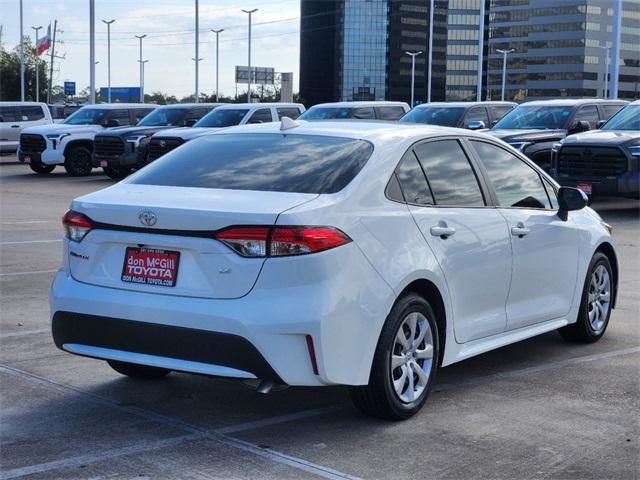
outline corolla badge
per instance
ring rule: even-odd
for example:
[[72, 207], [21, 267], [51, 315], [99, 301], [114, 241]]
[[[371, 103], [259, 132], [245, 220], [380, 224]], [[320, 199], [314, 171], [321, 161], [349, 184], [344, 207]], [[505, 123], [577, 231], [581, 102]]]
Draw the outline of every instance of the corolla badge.
[[154, 212], [146, 210], [139, 213], [138, 217], [142, 225], [150, 227], [156, 224], [157, 220], [157, 216]]

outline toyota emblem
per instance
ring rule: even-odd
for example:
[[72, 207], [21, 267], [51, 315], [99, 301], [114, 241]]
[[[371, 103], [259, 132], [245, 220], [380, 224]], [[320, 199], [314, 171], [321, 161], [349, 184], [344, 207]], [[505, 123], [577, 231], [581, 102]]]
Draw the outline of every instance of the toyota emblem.
[[160, 140], [159, 144], [161, 147], [165, 147], [166, 145], [166, 141], [164, 140]]
[[156, 224], [157, 220], [157, 216], [154, 212], [150, 211], [143, 211], [139, 213], [138, 217], [142, 225], [150, 227]]

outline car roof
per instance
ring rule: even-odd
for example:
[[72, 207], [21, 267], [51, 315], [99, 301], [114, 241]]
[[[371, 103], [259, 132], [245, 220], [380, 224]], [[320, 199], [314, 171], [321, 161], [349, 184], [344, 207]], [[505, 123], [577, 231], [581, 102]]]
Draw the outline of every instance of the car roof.
[[353, 108], [372, 106], [404, 106], [408, 107], [408, 104], [406, 102], [394, 101], [345, 101], [343, 102], [330, 102], [317, 104], [310, 108], [323, 107], [331, 108], [342, 107], [355, 107]]
[[96, 107], [102, 109], [108, 109], [131, 108], [156, 108], [160, 105], [153, 104], [137, 103], [98, 103], [94, 104], [87, 104], [82, 107]]
[[629, 103], [624, 100], [612, 100], [598, 99], [553, 99], [551, 100], [539, 100], [526, 102], [521, 104], [520, 106], [577, 106], [587, 104], [614, 104], [618, 105], [623, 104], [623, 105]]
[[630, 105], [640, 105], [640, 100], [636, 100], [632, 102], [631, 101]]
[[368, 140], [375, 144], [388, 141], [407, 140], [418, 140], [433, 137], [440, 137], [449, 135], [474, 137], [495, 139], [484, 134], [475, 132], [470, 130], [414, 123], [401, 123], [392, 121], [360, 120], [325, 120], [321, 122], [300, 120], [291, 120], [295, 126], [282, 130], [282, 122], [273, 122], [258, 124], [249, 124], [231, 127], [211, 132], [209, 135], [236, 133], [248, 134], [257, 133], [301, 134], [340, 137]]
[[32, 106], [47, 106], [47, 104], [43, 102], [23, 101], [25, 102], [17, 101], [0, 101], [0, 106], [19, 106], [23, 105]]
[[157, 105], [156, 104], [156, 108], [160, 109], [161, 108], [168, 108], [166, 109], [175, 108], [187, 108], [210, 107], [215, 107], [225, 105], [225, 103], [175, 103], [177, 104]]
[[299, 103], [277, 102], [266, 102], [264, 103], [242, 103], [226, 104], [222, 105], [217, 109], [225, 109], [248, 108], [259, 108], [282, 107], [303, 107], [303, 105]]
[[420, 104], [415, 106], [414, 108], [425, 108], [434, 106], [437, 107], [456, 107], [454, 108], [465, 107], [480, 106], [485, 105], [489, 106], [493, 105], [512, 106], [517, 106], [516, 102], [500, 101], [483, 101], [479, 102], [475, 101], [468, 102], [433, 102]]

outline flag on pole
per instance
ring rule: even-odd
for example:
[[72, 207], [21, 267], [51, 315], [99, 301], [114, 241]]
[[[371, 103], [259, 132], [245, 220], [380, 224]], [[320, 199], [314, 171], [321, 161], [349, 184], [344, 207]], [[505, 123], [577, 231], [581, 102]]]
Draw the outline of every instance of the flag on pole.
[[36, 47], [36, 54], [39, 56], [47, 50], [48, 50], [50, 46], [51, 30], [51, 24], [49, 24], [46, 35], [38, 39]]

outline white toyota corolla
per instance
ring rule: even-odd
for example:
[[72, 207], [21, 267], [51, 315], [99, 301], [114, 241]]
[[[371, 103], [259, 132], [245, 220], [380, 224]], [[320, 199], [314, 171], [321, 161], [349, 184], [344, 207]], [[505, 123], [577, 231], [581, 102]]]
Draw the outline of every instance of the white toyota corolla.
[[562, 188], [521, 154], [500, 141], [468, 130], [366, 122], [296, 122], [286, 119], [281, 123], [237, 127], [189, 142], [115, 186], [75, 199], [65, 217], [64, 263], [55, 276], [50, 293], [53, 336], [57, 346], [67, 352], [106, 360], [118, 372], [138, 378], [158, 378], [174, 371], [256, 380], [264, 393], [274, 385], [349, 385], [354, 403], [367, 414], [392, 419], [408, 418], [423, 406], [439, 368], [490, 350], [556, 329], [568, 340], [593, 343], [603, 335], [615, 304], [618, 275], [615, 244], [608, 225], [586, 205], [586, 197], [578, 189]]

